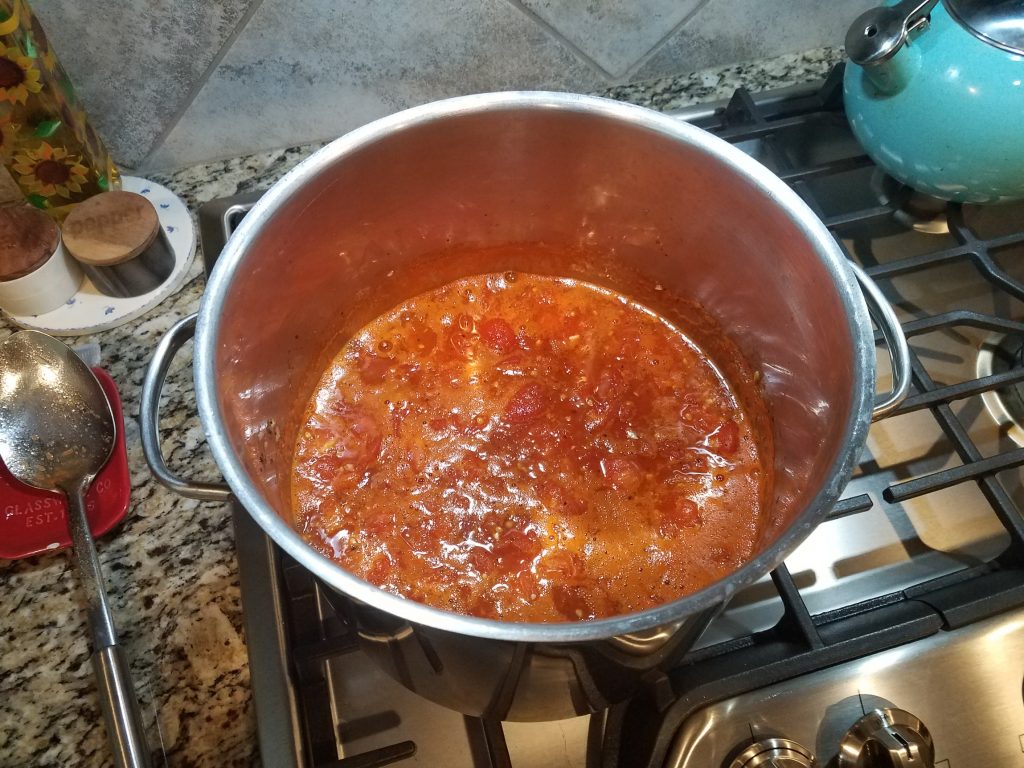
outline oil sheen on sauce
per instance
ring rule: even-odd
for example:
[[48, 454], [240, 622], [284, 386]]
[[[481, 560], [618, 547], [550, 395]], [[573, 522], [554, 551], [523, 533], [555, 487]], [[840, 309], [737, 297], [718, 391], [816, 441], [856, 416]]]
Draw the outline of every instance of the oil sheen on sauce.
[[612, 291], [579, 281], [521, 273], [503, 273], [464, 278], [407, 301], [363, 327], [345, 344], [319, 381], [299, 431], [292, 474], [293, 504], [305, 540], [352, 572], [386, 590], [445, 610], [505, 620], [547, 622], [598, 618], [646, 609], [688, 594], [732, 572], [750, 557], [762, 514], [764, 473], [750, 419], [713, 363], [681, 331], [651, 311]]

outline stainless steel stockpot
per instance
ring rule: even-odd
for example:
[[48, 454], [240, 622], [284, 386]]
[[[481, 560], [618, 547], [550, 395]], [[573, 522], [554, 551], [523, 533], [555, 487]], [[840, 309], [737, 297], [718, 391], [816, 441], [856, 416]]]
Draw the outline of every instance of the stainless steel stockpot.
[[[898, 405], [909, 387], [908, 348], [893, 314], [872, 283], [846, 260], [830, 234], [800, 198], [762, 165], [702, 130], [653, 111], [600, 98], [558, 93], [514, 92], [454, 98], [401, 112], [351, 132], [310, 157], [270, 189], [234, 232], [213, 271], [199, 313], [177, 324], [160, 343], [144, 383], [142, 417], [144, 449], [157, 478], [184, 496], [217, 500], [235, 497], [275, 543], [337, 592], [339, 608], [354, 622], [369, 654], [398, 680], [428, 698], [469, 714], [512, 719], [548, 719], [597, 710], [629, 695], [678, 659], [732, 594], [770, 571], [823, 520], [847, 483], [873, 417]], [[299, 417], [317, 378], [348, 333], [403, 299], [465, 274], [525, 267], [610, 285], [655, 305], [662, 291], [698, 301], [759, 373], [774, 429], [774, 500], [755, 555], [743, 568], [696, 593], [647, 611], [590, 622], [541, 624], [499, 622], [441, 611], [379, 590], [310, 548], [291, 525], [289, 470]], [[161, 459], [157, 407], [170, 357], [195, 333], [194, 382], [201, 422], [228, 487], [190, 482], [172, 474]], [[575, 255], [558, 263], [522, 263], [498, 246], [539, 242]], [[876, 397], [873, 317], [887, 343], [894, 370], [892, 391]], [[473, 257], [450, 259], [444, 255], [461, 249]]]

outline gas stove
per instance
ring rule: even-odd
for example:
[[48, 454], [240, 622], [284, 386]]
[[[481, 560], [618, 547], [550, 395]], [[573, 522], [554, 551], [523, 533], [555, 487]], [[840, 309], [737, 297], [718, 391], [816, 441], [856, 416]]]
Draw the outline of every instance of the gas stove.
[[[436, 766], [656, 766], [748, 768], [759, 766], [1024, 766], [1024, 514], [1024, 321], [1024, 235], [1024, 205], [989, 207], [946, 205], [904, 189], [877, 170], [853, 139], [842, 111], [841, 66], [822, 84], [754, 95], [740, 89], [728, 103], [688, 109], [675, 115], [715, 133], [762, 162], [794, 188], [824, 222], [849, 256], [867, 270], [896, 309], [912, 347], [913, 390], [896, 412], [873, 426], [855, 477], [828, 519], [769, 577], [738, 594], [671, 673], [651, 681], [642, 695], [600, 714], [548, 723], [503, 723], [464, 716], [417, 697], [377, 669], [359, 650], [357, 640], [332, 605], [331, 591], [276, 547], [240, 507], [234, 511], [236, 542], [263, 764], [276, 767], [347, 768], [403, 763]], [[209, 202], [199, 211], [203, 249], [209, 267], [258, 194]], [[887, 356], [879, 349], [884, 388]]]

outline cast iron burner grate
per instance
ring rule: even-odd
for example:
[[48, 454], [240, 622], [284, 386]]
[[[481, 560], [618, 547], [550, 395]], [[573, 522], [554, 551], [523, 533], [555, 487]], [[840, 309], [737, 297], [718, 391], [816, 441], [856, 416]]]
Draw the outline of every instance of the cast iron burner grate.
[[[913, 341], [935, 333], [989, 332], [1017, 351], [1024, 342], [1024, 324], [1002, 315], [953, 307], [933, 314], [918, 313], [902, 325], [910, 343], [913, 379], [911, 395], [889, 419], [917, 411], [929, 413], [961, 464], [889, 483], [881, 495], [886, 503], [898, 503], [965, 483], [976, 483], [1010, 540], [999, 556], [907, 588], [813, 615], [784, 564], [770, 575], [785, 608], [781, 620], [770, 629], [691, 651], [671, 673], [651, 683], [646, 693], [593, 719], [590, 740], [589, 766], [662, 765], [678, 726], [697, 709], [713, 702], [975, 622], [1024, 603], [1024, 517], [996, 474], [1024, 465], [1024, 447], [983, 455], [954, 406], [967, 398], [1011, 391], [1024, 382], [1024, 365], [982, 365], [977, 377], [946, 384], [934, 377]], [[895, 279], [910, 275], [925, 282], [946, 265], [969, 264], [988, 285], [1024, 302], [1024, 285], [1000, 267], [1000, 255], [1024, 253], [1024, 232], [1020, 226], [983, 237], [965, 222], [965, 208], [921, 198], [881, 175], [850, 134], [842, 106], [842, 64], [818, 90], [752, 95], [741, 88], [725, 106], [687, 110], [680, 115], [743, 149], [778, 174], [817, 213], [850, 258], [860, 262], [885, 291]], [[416, 748], [410, 741], [338, 761], [335, 722], [327, 698], [324, 658], [355, 648], [352, 636], [326, 604], [328, 590], [271, 544], [239, 508], [236, 517], [243, 599], [248, 627], [278, 626], [277, 645], [249, 645], [262, 744], [282, 742], [299, 756], [286, 763], [321, 768], [383, 765], [411, 755]], [[208, 268], [233, 228], [258, 197], [256, 193], [206, 205], [199, 214]], [[859, 230], [893, 226], [935, 233], [934, 245], [883, 261], [857, 246]], [[473, 751], [480, 766], [510, 766], [499, 723], [477, 721], [467, 730], [481, 741]], [[875, 506], [871, 497], [863, 493], [838, 502], [829, 519], [860, 515]], [[304, 721], [299, 738], [289, 729], [293, 724], [263, 701], [290, 702], [293, 719]], [[851, 177], [874, 179], [851, 193]], [[827, 152], [812, 138], [830, 134]], [[266, 764], [287, 764], [264, 754]], [[246, 583], [255, 581], [261, 588], [247, 590]]]

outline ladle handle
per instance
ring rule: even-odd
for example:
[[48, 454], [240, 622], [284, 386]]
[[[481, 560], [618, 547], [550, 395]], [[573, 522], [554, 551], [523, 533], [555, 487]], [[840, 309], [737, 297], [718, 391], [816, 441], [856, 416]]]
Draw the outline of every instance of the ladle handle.
[[134, 691], [128, 661], [122, 649], [116, 645], [99, 649], [93, 654], [92, 661], [97, 684], [101, 707], [116, 768], [151, 768], [151, 761], [138, 701]]
[[159, 403], [164, 383], [171, 361], [176, 353], [195, 333], [197, 315], [193, 314], [177, 322], [160, 341], [151, 361], [144, 380], [141, 398], [140, 415], [140, 427], [143, 450], [147, 462], [155, 478], [162, 484], [181, 496], [208, 501], [227, 501], [232, 497], [227, 484], [202, 482], [181, 478], [167, 466], [162, 453], [159, 422]]
[[141, 716], [126, 657], [118, 644], [116, 631], [107, 601], [101, 570], [87, 518], [84, 496], [88, 483], [83, 481], [78, 487], [66, 489], [68, 504], [68, 521], [73, 545], [72, 558], [87, 601], [88, 617], [94, 652], [92, 659], [101, 707], [116, 768], [150, 768], [151, 763]]
[[71, 558], [86, 599], [88, 623], [93, 649], [116, 645], [118, 641], [104, 586], [102, 572], [89, 526], [85, 505], [84, 496], [88, 483], [82, 483], [79, 487], [66, 489], [68, 505], [68, 524], [72, 542]]

